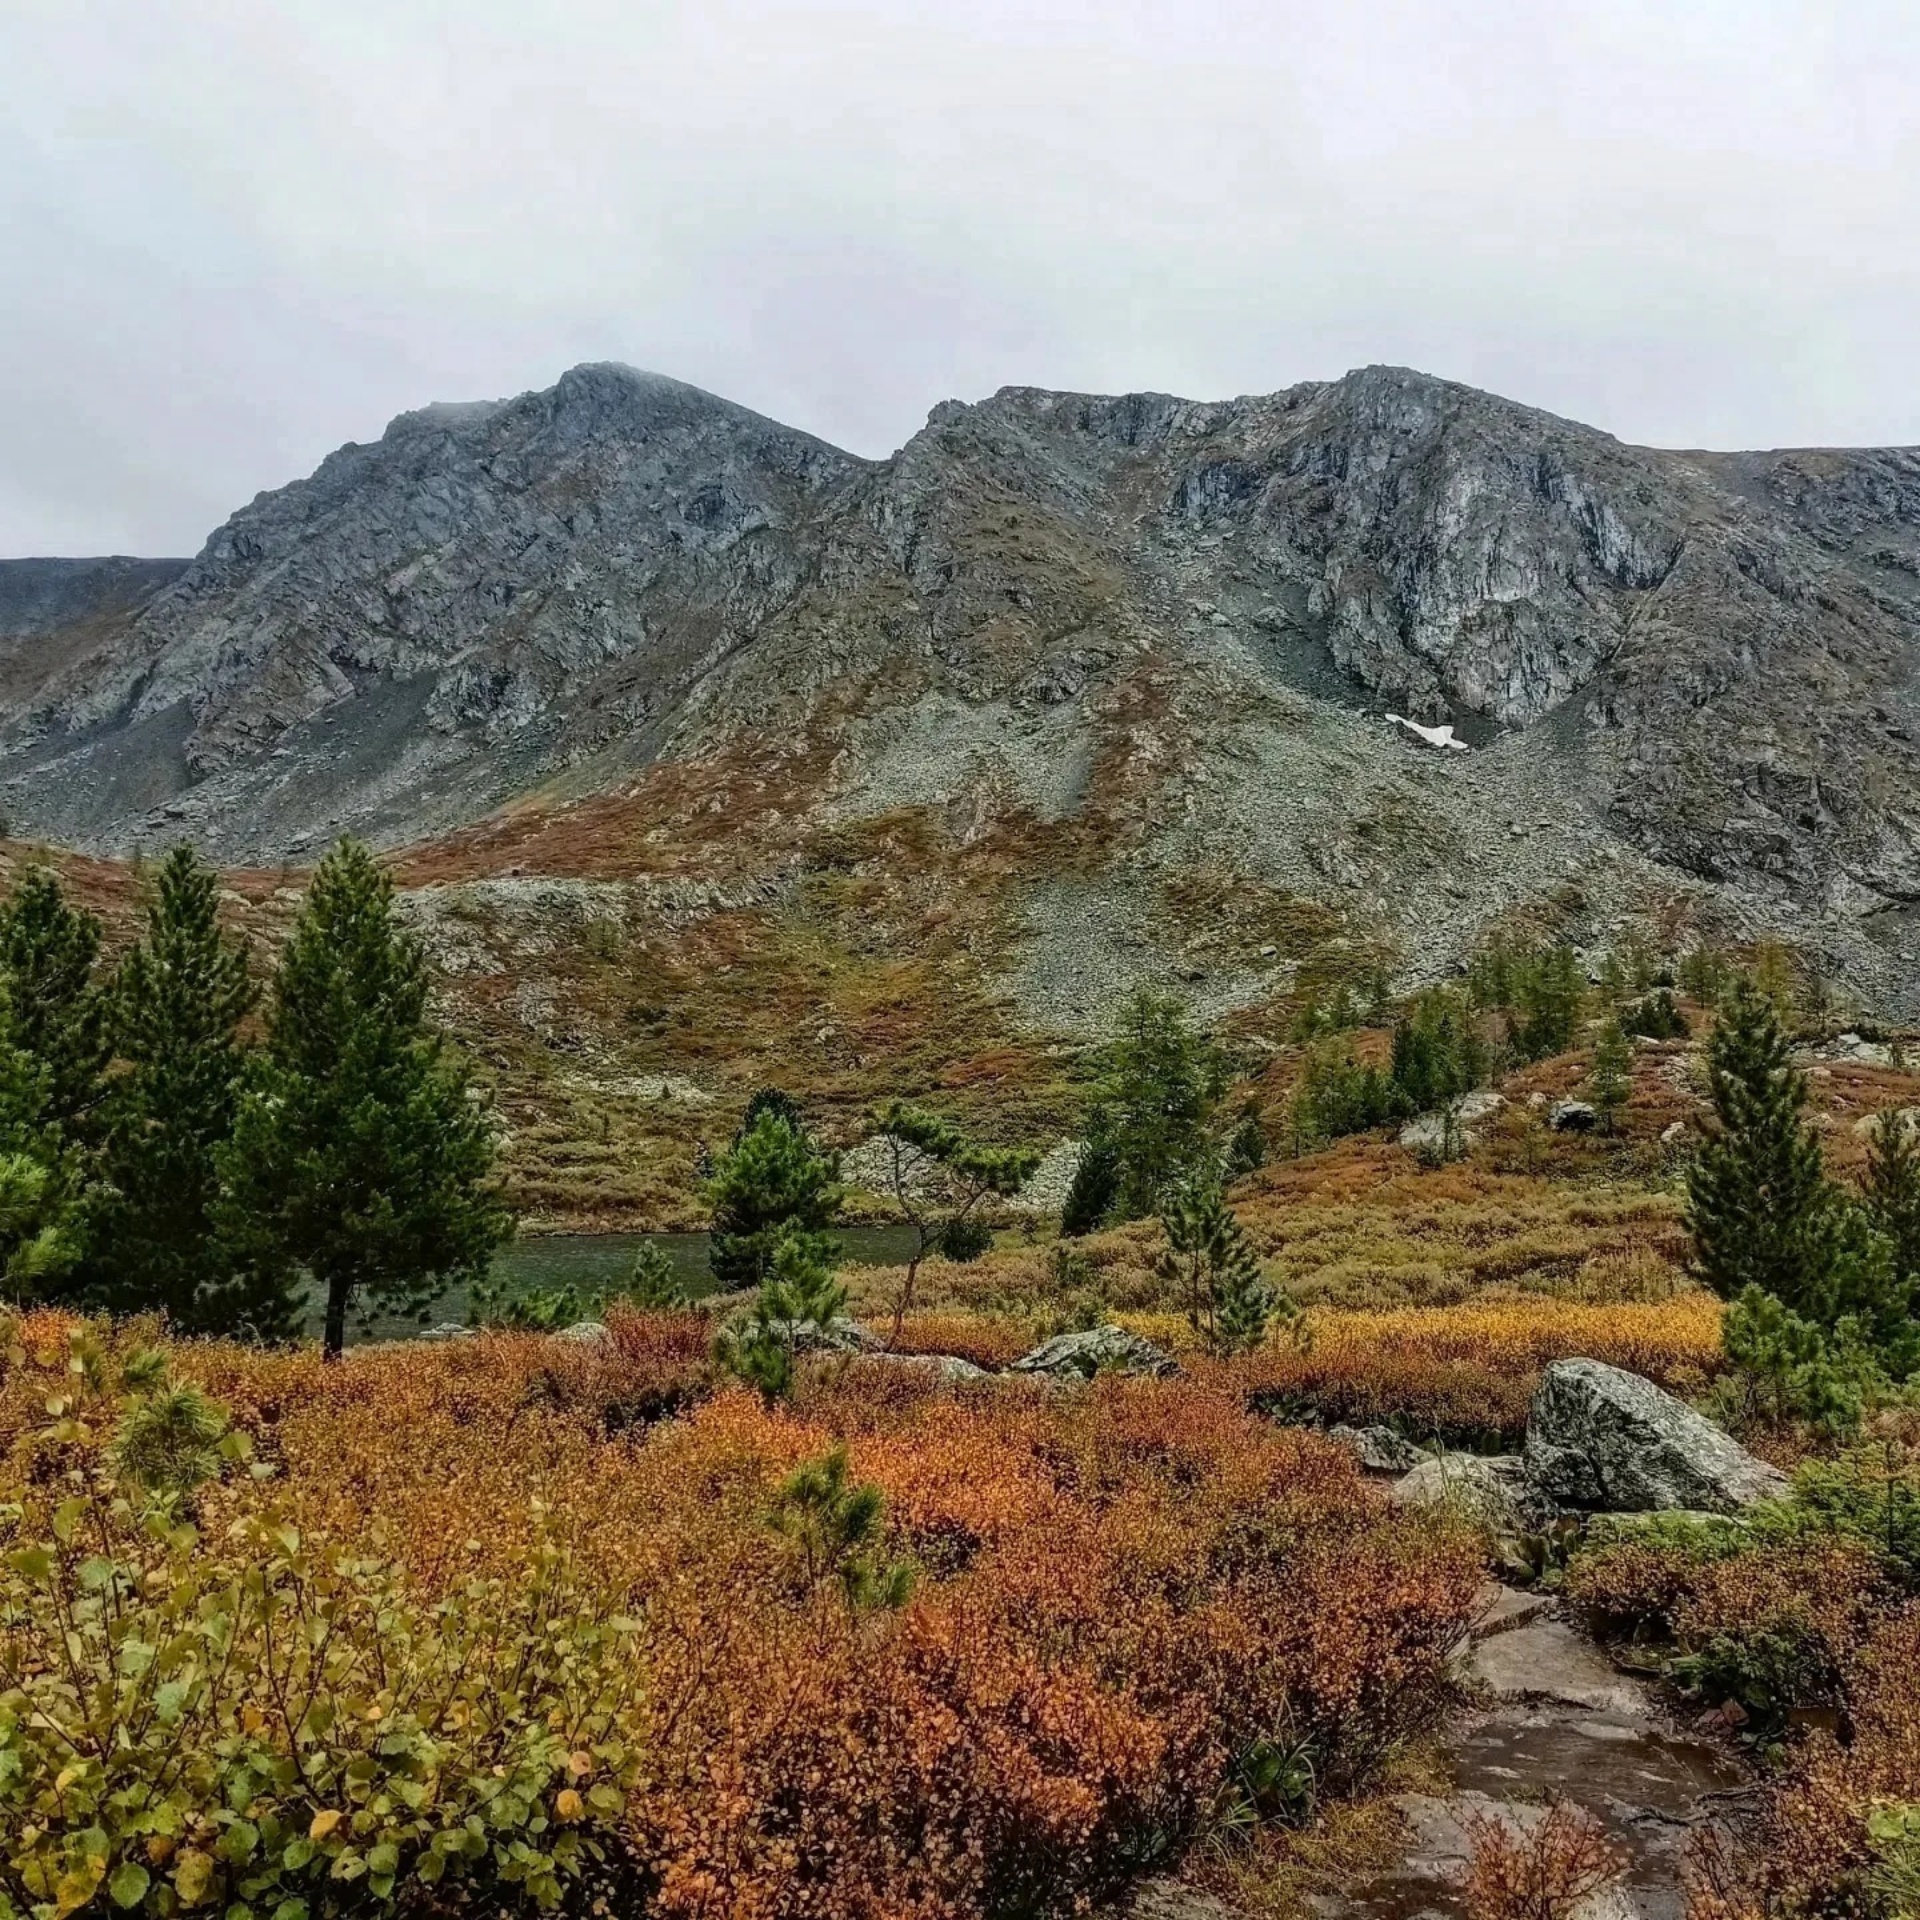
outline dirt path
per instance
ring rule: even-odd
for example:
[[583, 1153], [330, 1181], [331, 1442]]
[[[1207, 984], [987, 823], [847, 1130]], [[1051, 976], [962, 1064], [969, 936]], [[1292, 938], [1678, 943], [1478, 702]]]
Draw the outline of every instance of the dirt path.
[[[1486, 1704], [1463, 1713], [1447, 1737], [1448, 1791], [1398, 1796], [1408, 1835], [1407, 1851], [1389, 1872], [1344, 1893], [1311, 1896], [1317, 1920], [1459, 1920], [1459, 1882], [1473, 1850], [1467, 1822], [1479, 1814], [1525, 1829], [1541, 1818], [1546, 1801], [1562, 1796], [1598, 1818], [1629, 1863], [1620, 1883], [1589, 1906], [1590, 1920], [1680, 1920], [1686, 1905], [1681, 1869], [1693, 1831], [1740, 1796], [1747, 1776], [1723, 1747], [1676, 1724], [1648, 1685], [1615, 1669], [1596, 1645], [1542, 1599], [1513, 1589], [1489, 1589], [1463, 1666]], [[1205, 1897], [1165, 1884], [1147, 1891], [1135, 1908], [1135, 1920], [1232, 1920], [1228, 1909]]]

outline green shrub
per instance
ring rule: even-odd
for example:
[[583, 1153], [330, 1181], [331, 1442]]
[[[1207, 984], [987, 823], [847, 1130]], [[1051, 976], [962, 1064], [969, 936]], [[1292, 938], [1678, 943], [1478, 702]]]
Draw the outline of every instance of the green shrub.
[[1690, 1030], [1669, 989], [1662, 988], [1630, 1004], [1621, 1011], [1618, 1022], [1625, 1033], [1658, 1040], [1685, 1037]]
[[109, 1391], [105, 1357], [81, 1336], [68, 1390], [49, 1401], [49, 1424], [32, 1442], [43, 1467], [3, 1490], [0, 1530], [0, 1917], [48, 1920], [100, 1902], [169, 1919], [183, 1910], [280, 1919], [400, 1907], [440, 1880], [464, 1881], [473, 1897], [556, 1905], [567, 1881], [606, 1856], [598, 1830], [620, 1812], [636, 1760], [622, 1733], [636, 1684], [631, 1629], [550, 1545], [510, 1578], [474, 1578], [428, 1596], [377, 1556], [316, 1547], [269, 1511], [210, 1541], [193, 1524], [193, 1489], [245, 1465], [247, 1450], [216, 1407], [159, 1376]]
[[949, 1220], [940, 1230], [934, 1243], [939, 1253], [947, 1259], [960, 1263], [969, 1263], [983, 1257], [993, 1246], [993, 1230], [986, 1222], [975, 1217], [965, 1216]]

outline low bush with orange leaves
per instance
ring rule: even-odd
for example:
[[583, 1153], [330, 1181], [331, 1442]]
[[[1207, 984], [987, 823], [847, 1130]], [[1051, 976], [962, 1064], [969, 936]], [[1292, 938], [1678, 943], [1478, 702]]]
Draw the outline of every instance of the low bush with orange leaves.
[[1915, 1911], [1920, 1895], [1920, 1608], [1909, 1605], [1883, 1614], [1841, 1661], [1842, 1725], [1813, 1731], [1794, 1749], [1783, 1772], [1769, 1784], [1755, 1830], [1736, 1836], [1710, 1835], [1699, 1851], [1689, 1920], [1764, 1920], [1776, 1914], [1854, 1915], [1893, 1920]]
[[1461, 1898], [1469, 1920], [1567, 1920], [1624, 1873], [1626, 1857], [1608, 1841], [1605, 1828], [1589, 1814], [1565, 1800], [1557, 1800], [1527, 1827], [1494, 1815], [1471, 1815], [1467, 1825], [1473, 1848]]
[[[193, 1529], [184, 1561], [239, 1592], [255, 1579], [263, 1528], [350, 1579], [379, 1568], [366, 1629], [412, 1646], [436, 1619], [486, 1637], [472, 1613], [509, 1594], [535, 1565], [564, 1571], [564, 1618], [615, 1623], [612, 1635], [567, 1653], [566, 1696], [593, 1707], [591, 1798], [569, 1781], [571, 1731], [536, 1746], [514, 1781], [512, 1842], [539, 1860], [518, 1884], [537, 1898], [568, 1899], [571, 1836], [590, 1837], [660, 1914], [751, 1920], [1074, 1912], [1189, 1841], [1247, 1748], [1283, 1738], [1309, 1752], [1322, 1791], [1352, 1791], [1438, 1706], [1479, 1575], [1477, 1543], [1444, 1518], [1398, 1512], [1362, 1482], [1343, 1450], [1251, 1417], [1237, 1394], [1212, 1381], [1102, 1381], [1081, 1392], [1011, 1382], [984, 1393], [943, 1389], [904, 1370], [819, 1366], [785, 1409], [707, 1381], [697, 1320], [632, 1316], [594, 1346], [514, 1333], [358, 1352], [341, 1362], [213, 1345], [167, 1349], [173, 1371], [227, 1410], [253, 1464], [204, 1478], [170, 1524]], [[246, 1907], [266, 1834], [296, 1852], [326, 1812], [364, 1867], [356, 1830], [382, 1822], [378, 1873], [313, 1880], [302, 1911], [348, 1911], [418, 1887], [418, 1863], [433, 1852], [481, 1877], [514, 1849], [480, 1824], [439, 1832], [439, 1779], [426, 1760], [407, 1778], [405, 1813], [313, 1803], [300, 1767], [306, 1719], [265, 1691], [233, 1705], [258, 1755], [256, 1803], [187, 1809], [193, 1883], [177, 1887], [170, 1853], [64, 1822], [58, 1783], [33, 1779], [28, 1868], [91, 1905]], [[34, 1553], [57, 1535], [66, 1482], [124, 1469], [110, 1419], [48, 1427], [72, 1362], [72, 1323], [43, 1315], [12, 1324], [0, 1379], [1, 1504], [17, 1509], [0, 1589], [0, 1726], [67, 1698], [35, 1579], [98, 1580], [83, 1556]], [[792, 1516], [796, 1471], [845, 1449], [849, 1485], [879, 1490], [879, 1555], [913, 1571], [911, 1592], [836, 1577], [832, 1475], [804, 1529]], [[409, 1735], [429, 1755], [454, 1736], [425, 1694], [409, 1700]], [[354, 1651], [355, 1714], [383, 1711], [378, 1660]], [[111, 1799], [112, 1745], [101, 1748], [98, 1805]], [[138, 1333], [80, 1335], [123, 1356]], [[142, 1576], [126, 1592], [161, 1598], [164, 1583]]]
[[1679, 1393], [1695, 1392], [1724, 1365], [1719, 1346], [1720, 1304], [1706, 1295], [1692, 1294], [1653, 1304], [1586, 1305], [1540, 1299], [1491, 1301], [1452, 1307], [1363, 1312], [1314, 1312], [1307, 1317], [1302, 1338], [1283, 1332], [1238, 1369], [1256, 1405], [1297, 1416], [1361, 1424], [1380, 1421], [1459, 1444], [1512, 1442], [1524, 1430], [1530, 1398], [1547, 1364], [1573, 1354], [1594, 1358], [1640, 1373]]

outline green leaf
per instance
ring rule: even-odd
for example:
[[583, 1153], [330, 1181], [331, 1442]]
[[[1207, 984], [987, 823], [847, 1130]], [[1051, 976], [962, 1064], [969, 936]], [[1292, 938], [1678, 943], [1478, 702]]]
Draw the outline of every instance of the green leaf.
[[120, 1908], [131, 1908], [140, 1904], [150, 1886], [150, 1876], [146, 1868], [131, 1860], [121, 1863], [108, 1882], [109, 1893]]
[[391, 1875], [397, 1871], [399, 1859], [398, 1848], [390, 1842], [382, 1842], [371, 1849], [367, 1855], [368, 1870], [375, 1875]]
[[44, 1582], [50, 1574], [53, 1564], [51, 1553], [44, 1547], [37, 1545], [15, 1551], [7, 1556], [7, 1564], [14, 1571], [29, 1581]]

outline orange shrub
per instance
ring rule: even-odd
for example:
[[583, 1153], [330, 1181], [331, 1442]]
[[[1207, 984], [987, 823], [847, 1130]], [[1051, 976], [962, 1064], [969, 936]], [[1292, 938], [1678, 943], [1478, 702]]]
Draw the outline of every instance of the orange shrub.
[[1538, 1299], [1371, 1312], [1318, 1312], [1308, 1315], [1304, 1341], [1283, 1333], [1235, 1370], [1257, 1405], [1353, 1424], [1391, 1420], [1451, 1438], [1515, 1438], [1523, 1430], [1529, 1401], [1543, 1369], [1555, 1359], [1580, 1355], [1628, 1368], [1679, 1392], [1695, 1389], [1720, 1367], [1718, 1302], [1704, 1295], [1687, 1295], [1665, 1303], [1592, 1306]]
[[[1849, 1739], [1818, 1731], [1806, 1740], [1786, 1769], [1768, 1788], [1757, 1829], [1735, 1843], [1710, 1839], [1700, 1850], [1690, 1920], [1756, 1920], [1775, 1913], [1903, 1913], [1909, 1906], [1874, 1887], [1896, 1867], [1892, 1851], [1876, 1831], [1876, 1817], [1920, 1803], [1920, 1609], [1911, 1606], [1883, 1617], [1844, 1661], [1842, 1683]], [[1919, 1867], [1909, 1838], [1898, 1860], [1909, 1882]]]
[[[565, 1554], [590, 1603], [624, 1623], [631, 1786], [612, 1826], [661, 1915], [736, 1920], [891, 1920], [1078, 1909], [1195, 1831], [1236, 1752], [1257, 1737], [1305, 1741], [1329, 1790], [1354, 1786], [1446, 1697], [1445, 1658], [1460, 1636], [1479, 1577], [1477, 1542], [1443, 1519], [1393, 1510], [1335, 1446], [1248, 1415], [1238, 1395], [1202, 1380], [1110, 1381], [1069, 1393], [1017, 1382], [960, 1394], [877, 1368], [809, 1372], [794, 1407], [773, 1409], [736, 1387], [704, 1397], [704, 1344], [687, 1316], [633, 1316], [592, 1347], [518, 1333], [356, 1352], [330, 1366], [310, 1352], [258, 1353], [216, 1344], [175, 1348], [175, 1366], [227, 1405], [273, 1477], [230, 1476], [198, 1496], [208, 1541], [267, 1511], [308, 1538], [378, 1554], [419, 1601], [511, 1576], [543, 1542]], [[886, 1552], [916, 1566], [915, 1589], [898, 1610], [856, 1608], [832, 1582], [813, 1587], [794, 1545], [769, 1523], [783, 1480], [839, 1443], [885, 1498]], [[50, 1316], [28, 1329], [32, 1360], [0, 1372], [0, 1440], [20, 1456], [63, 1353], [67, 1325]]]

